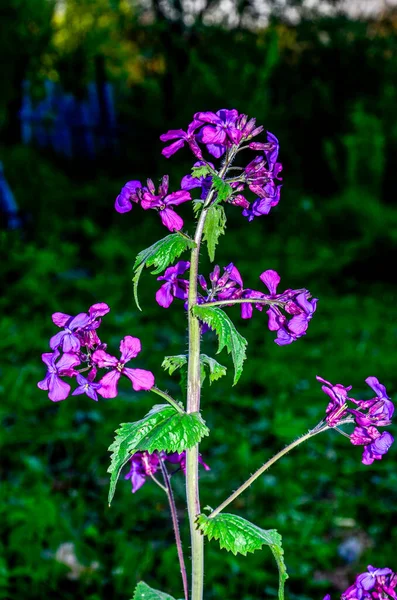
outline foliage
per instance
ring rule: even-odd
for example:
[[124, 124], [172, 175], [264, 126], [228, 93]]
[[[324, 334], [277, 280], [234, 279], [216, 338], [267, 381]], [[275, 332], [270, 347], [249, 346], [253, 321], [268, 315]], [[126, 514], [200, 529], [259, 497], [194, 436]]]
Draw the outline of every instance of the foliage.
[[226, 313], [218, 307], [198, 305], [194, 307], [194, 313], [199, 319], [208, 324], [211, 329], [218, 335], [218, 354], [224, 347], [231, 354], [235, 371], [233, 386], [237, 383], [242, 373], [243, 367], [243, 363], [246, 357], [245, 349], [246, 351], [247, 342], [244, 337], [239, 334], [232, 322]]
[[210, 260], [212, 263], [215, 258], [215, 249], [221, 235], [225, 234], [226, 222], [226, 217], [224, 207], [216, 204], [215, 204], [209, 208], [204, 227], [203, 240], [207, 242], [207, 247]]
[[151, 588], [143, 582], [139, 582], [135, 590], [134, 595], [132, 600], [175, 600], [171, 596], [165, 593]]
[[111, 464], [108, 470], [111, 475], [109, 495], [109, 505], [113, 498], [116, 486], [121, 470], [134, 453], [138, 451], [146, 451], [150, 453], [164, 451], [170, 453], [176, 452], [180, 453], [198, 443], [204, 436], [208, 435], [209, 431], [199, 413], [192, 413], [188, 414], [177, 412], [174, 408], [167, 405], [156, 405], [151, 410], [142, 420], [134, 423], [123, 423], [116, 432], [116, 438], [109, 448], [112, 453], [111, 458]]
[[140, 277], [144, 267], [154, 266], [156, 268], [151, 274], [158, 274], [165, 270], [174, 260], [180, 256], [183, 251], [194, 246], [194, 242], [182, 234], [176, 233], [171, 234], [156, 242], [151, 246], [142, 251], [137, 255], [134, 266], [135, 273], [133, 278], [134, 288], [134, 295], [137, 306], [141, 310], [138, 299], [137, 290]]
[[284, 600], [284, 586], [285, 582], [288, 577], [284, 561], [281, 536], [276, 530], [264, 530], [237, 515], [223, 513], [217, 515], [212, 518], [202, 514], [198, 516], [197, 521], [198, 527], [209, 540], [214, 539], [219, 541], [220, 547], [232, 552], [234, 555], [239, 554], [246, 556], [248, 552], [254, 552], [261, 549], [263, 545], [269, 546], [276, 560], [279, 571], [279, 600]]

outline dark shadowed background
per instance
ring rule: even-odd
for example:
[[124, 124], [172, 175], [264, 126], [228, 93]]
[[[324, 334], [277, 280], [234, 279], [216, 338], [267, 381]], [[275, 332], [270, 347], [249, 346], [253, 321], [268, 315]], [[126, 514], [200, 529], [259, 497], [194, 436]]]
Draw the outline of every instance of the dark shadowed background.
[[[159, 386], [179, 396], [178, 379], [165, 376], [160, 367], [163, 356], [181, 353], [186, 348], [185, 313], [177, 301], [166, 311], [155, 304], [156, 279], [146, 270], [140, 284], [143, 313], [133, 302], [131, 275], [135, 254], [166, 234], [155, 214], [136, 209], [124, 216], [116, 213], [112, 204], [125, 181], [168, 174], [175, 190], [193, 162], [186, 149], [167, 161], [161, 154], [160, 134], [172, 128], [185, 128], [195, 112], [230, 107], [253, 116], [280, 139], [284, 178], [281, 202], [269, 215], [248, 223], [236, 208], [228, 211], [228, 235], [221, 239], [216, 261], [222, 266], [234, 261], [249, 288], [258, 286], [258, 275], [269, 267], [280, 272], [284, 288], [306, 287], [320, 300], [306, 337], [287, 347], [276, 347], [264, 314], [256, 313], [252, 322], [241, 322], [237, 308], [228, 312], [249, 343], [248, 359], [241, 381], [233, 389], [231, 375], [211, 386], [204, 384], [202, 409], [212, 434], [202, 442], [202, 455], [212, 470], [201, 474], [203, 505], [216, 506], [268, 457], [321, 420], [327, 401], [315, 379], [316, 373], [336, 383], [352, 384], [357, 397], [370, 396], [363, 379], [375, 374], [393, 397], [397, 392], [396, 344], [397, 142], [397, 12], [387, 3], [342, 6], [336, 2], [290, 2], [139, 0], [3, 0], [0, 6], [2, 91], [0, 101], [1, 157], [1, 276], [4, 292], [0, 301], [2, 484], [1, 516], [0, 599], [128, 600], [140, 579], [177, 597], [182, 596], [175, 548], [165, 498], [150, 482], [132, 496], [130, 482], [121, 480], [111, 509], [107, 506], [109, 446], [118, 423], [140, 419], [156, 400], [148, 393], [134, 394], [126, 383], [117, 399], [94, 402], [82, 395], [54, 405], [35, 385], [45, 375], [41, 359], [55, 330], [50, 317], [55, 310], [77, 315], [99, 300], [112, 306], [100, 329], [115, 353], [121, 337], [131, 333], [144, 341], [138, 365], [153, 370]], [[380, 463], [361, 465], [361, 451], [335, 432], [327, 432], [285, 457], [230, 508], [264, 528], [276, 528], [282, 533], [288, 570], [287, 597], [293, 600], [321, 599], [328, 590], [336, 597], [367, 564], [396, 568], [397, 476], [395, 447]], [[254, 600], [276, 597], [278, 576], [267, 549], [246, 558], [229, 555], [212, 542], [206, 545], [206, 599]], [[188, 549], [183, 474], [173, 476], [187, 553]], [[204, 341], [205, 352], [215, 355], [216, 340], [209, 334]], [[193, 221], [186, 205], [180, 209], [191, 233]], [[202, 273], [208, 273], [209, 262], [203, 253]], [[231, 367], [228, 355], [218, 359]]]

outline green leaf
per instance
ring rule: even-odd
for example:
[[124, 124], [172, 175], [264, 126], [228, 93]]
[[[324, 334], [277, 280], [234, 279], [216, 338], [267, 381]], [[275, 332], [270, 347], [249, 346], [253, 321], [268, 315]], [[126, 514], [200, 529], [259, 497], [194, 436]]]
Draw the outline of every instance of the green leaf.
[[203, 165], [196, 167], [192, 167], [192, 177], [195, 178], [199, 178], [215, 172], [209, 165]]
[[177, 355], [173, 356], [165, 357], [163, 361], [162, 366], [165, 370], [169, 370], [168, 371], [171, 376], [176, 370], [180, 369], [180, 385], [182, 394], [186, 394], [187, 384], [187, 362], [188, 358], [187, 355]]
[[253, 552], [260, 549], [265, 545], [269, 546], [275, 558], [279, 572], [279, 600], [284, 600], [284, 586], [285, 582], [288, 577], [284, 560], [284, 555], [281, 535], [275, 530], [264, 530], [237, 515], [221, 513], [212, 518], [202, 514], [197, 517], [196, 522], [199, 530], [210, 540], [212, 539], [219, 540], [220, 547], [232, 552], [234, 555], [241, 554], [246, 556], [248, 552]]
[[239, 334], [234, 325], [226, 313], [218, 307], [207, 307], [204, 305], [195, 305], [193, 309], [194, 314], [202, 321], [208, 324], [211, 329], [217, 334], [219, 344], [217, 353], [221, 352], [224, 347], [231, 353], [235, 371], [233, 386], [237, 383], [242, 373], [243, 367], [243, 363], [246, 357], [247, 340]]
[[217, 202], [221, 202], [226, 200], [233, 194], [233, 189], [230, 184], [224, 181], [223, 179], [216, 175], [214, 175], [212, 181], [213, 186], [217, 192]]
[[121, 424], [116, 433], [116, 438], [108, 450], [112, 452], [110, 465], [108, 471], [111, 475], [109, 495], [109, 505], [113, 498], [116, 486], [121, 470], [135, 452], [140, 451], [147, 451], [151, 453], [157, 451], [176, 452], [180, 453], [185, 450], [194, 446], [205, 436], [210, 433], [199, 413], [181, 413], [168, 405], [157, 405], [139, 422]]
[[134, 296], [137, 306], [141, 310], [138, 299], [137, 289], [140, 277], [144, 267], [154, 266], [155, 268], [151, 274], [158, 274], [163, 271], [181, 255], [183, 251], [189, 248], [193, 248], [195, 244], [193, 240], [179, 232], [171, 234], [156, 242], [151, 246], [142, 251], [137, 255], [134, 266], [134, 275], [133, 279], [134, 287]]
[[[200, 361], [202, 366], [208, 367], [209, 371], [209, 376], [210, 384], [215, 381], [219, 379], [226, 374], [227, 368], [219, 363], [213, 358], [208, 356], [205, 354], [200, 354]], [[204, 379], [205, 377], [205, 368], [204, 370]]]
[[213, 262], [215, 258], [215, 249], [221, 235], [225, 233], [226, 223], [226, 215], [223, 206], [214, 204], [209, 208], [204, 227], [203, 238], [207, 243], [208, 254], [211, 262]]
[[168, 594], [155, 589], [151, 588], [145, 583], [141, 581], [138, 583], [134, 593], [133, 600], [174, 600], [174, 598]]
[[169, 372], [169, 375], [172, 375], [176, 370], [180, 369], [187, 364], [188, 359], [187, 355], [176, 355], [174, 356], [169, 356], [165, 357], [161, 365], [163, 369]]

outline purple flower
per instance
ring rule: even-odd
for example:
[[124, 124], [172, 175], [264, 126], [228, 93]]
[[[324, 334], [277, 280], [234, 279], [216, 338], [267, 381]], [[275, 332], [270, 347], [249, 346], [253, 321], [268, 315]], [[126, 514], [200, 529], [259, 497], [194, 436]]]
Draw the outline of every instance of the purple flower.
[[249, 208], [245, 208], [242, 213], [248, 220], [250, 222], [256, 217], [269, 214], [270, 210], [279, 203], [281, 189], [282, 185], [275, 185], [273, 181], [266, 183], [264, 187], [255, 186], [254, 193], [258, 194], [258, 196]]
[[177, 140], [162, 150], [162, 153], [167, 159], [180, 149], [187, 143], [195, 156], [200, 159], [202, 159], [202, 152], [196, 141], [194, 133], [198, 127], [204, 124], [198, 119], [194, 118], [193, 122], [188, 126], [187, 133], [181, 129], [175, 130], [170, 130], [166, 133], [160, 136], [160, 140], [164, 142], [175, 140]]
[[372, 425], [368, 427], [356, 427], [350, 437], [351, 443], [354, 445], [363, 445], [365, 446], [362, 458], [363, 464], [368, 465], [372, 464], [376, 460], [381, 460], [382, 456], [386, 454], [390, 448], [394, 440], [390, 433], [386, 432], [380, 433], [376, 427]]
[[132, 208], [132, 202], [138, 203], [140, 199], [140, 190], [142, 190], [142, 186], [141, 181], [133, 180], [126, 183], [123, 187], [120, 193], [117, 197], [115, 203], [115, 207], [116, 211], [120, 213], [124, 213], [129, 212]]
[[397, 576], [390, 568], [376, 568], [369, 565], [368, 571], [357, 576], [355, 583], [342, 593], [341, 600], [362, 600], [366, 599], [381, 600], [386, 600], [389, 598], [395, 600], [397, 596], [395, 592], [395, 588], [397, 583]]
[[157, 195], [155, 193], [154, 187], [143, 193], [143, 198], [141, 204], [145, 210], [152, 209], [158, 210], [163, 224], [171, 231], [179, 231], [183, 226], [183, 221], [181, 217], [175, 213], [172, 207], [174, 205], [178, 205], [187, 201], [191, 200], [191, 196], [189, 192], [182, 190], [168, 194], [168, 176], [164, 176]]
[[275, 165], [278, 157], [279, 149], [279, 142], [276, 136], [267, 130], [267, 141], [271, 147], [265, 151], [266, 158], [270, 169]]
[[[182, 471], [186, 476], [186, 452], [184, 451], [181, 453], [177, 453], [167, 454], [165, 457], [166, 460], [173, 464], [179, 464]], [[211, 470], [209, 466], [203, 461], [201, 454], [199, 454], [198, 461], [204, 468], [207, 471]]]
[[117, 396], [117, 385], [121, 375], [128, 377], [132, 381], [132, 386], [135, 391], [152, 389], [154, 382], [154, 375], [149, 371], [141, 369], [132, 369], [125, 366], [131, 359], [136, 357], [141, 350], [141, 343], [139, 339], [131, 336], [125, 336], [120, 345], [121, 358], [119, 359], [110, 355], [103, 350], [96, 350], [92, 356], [92, 361], [100, 368], [110, 368], [111, 370], [103, 376], [99, 383], [101, 387], [98, 389], [98, 393], [105, 398], [113, 398]]
[[214, 157], [219, 158], [224, 154], [227, 148], [233, 144], [238, 145], [242, 138], [243, 134], [241, 130], [237, 128], [237, 120], [239, 116], [237, 109], [228, 110], [224, 108], [215, 113], [211, 112], [199, 112], [194, 115], [194, 119], [207, 124], [203, 126], [197, 136], [198, 141], [206, 145], [208, 150]]
[[359, 575], [356, 579], [356, 585], [362, 587], [366, 592], [374, 588], [377, 582], [377, 578], [386, 576], [392, 574], [392, 570], [388, 568], [379, 569], [372, 566], [373, 565], [367, 565], [368, 572]]
[[130, 479], [132, 484], [132, 493], [134, 493], [140, 489], [144, 484], [147, 477], [156, 473], [161, 459], [160, 458], [158, 452], [151, 453], [145, 451], [141, 452], [136, 452], [130, 460], [130, 469], [123, 479], [127, 480]]
[[90, 307], [88, 313], [81, 313], [74, 317], [63, 313], [57, 312], [52, 315], [52, 319], [55, 325], [59, 327], [64, 327], [64, 330], [53, 336], [50, 340], [50, 347], [54, 350], [60, 346], [64, 352], [78, 352], [82, 344], [92, 348], [94, 344], [101, 343], [95, 331], [99, 326], [101, 322], [101, 317], [108, 313], [110, 309], [108, 305], [104, 303], [97, 303]]
[[98, 401], [97, 391], [101, 387], [100, 383], [93, 383], [96, 373], [96, 368], [92, 368], [86, 379], [82, 374], [77, 374], [76, 380], [77, 378], [78, 387], [73, 391], [72, 395], [78, 395], [85, 394], [93, 400]]
[[174, 266], [167, 268], [163, 276], [158, 277], [157, 280], [165, 282], [156, 293], [156, 300], [159, 305], [165, 308], [169, 307], [173, 301], [174, 297], [184, 300], [186, 300], [188, 295], [188, 290], [189, 284], [188, 280], [178, 278], [178, 276], [183, 274], [186, 270], [190, 268], [190, 262], [186, 261], [180, 261]]
[[323, 392], [327, 394], [331, 398], [326, 410], [326, 421], [330, 427], [336, 426], [340, 421], [344, 417], [348, 414], [346, 403], [349, 398], [347, 394], [352, 388], [352, 386], [345, 387], [341, 384], [333, 385], [328, 381], [316, 375], [317, 380], [325, 384], [322, 387]]
[[66, 376], [71, 377], [77, 374], [74, 369], [74, 367], [80, 364], [80, 359], [76, 354], [70, 353], [64, 353], [57, 363], [56, 362], [60, 355], [60, 351], [56, 350], [52, 353], [46, 353], [42, 354], [42, 359], [47, 367], [47, 373], [44, 379], [37, 384], [39, 388], [49, 392], [48, 397], [55, 402], [63, 400], [67, 398], [72, 387], [60, 378]]
[[281, 346], [289, 344], [305, 335], [309, 323], [316, 309], [317, 298], [310, 299], [311, 295], [307, 290], [287, 290], [280, 294], [276, 293], [278, 284], [280, 280], [278, 273], [272, 270], [267, 270], [260, 275], [260, 279], [268, 288], [270, 295], [263, 295], [263, 298], [269, 298], [269, 300], [276, 300], [280, 303], [282, 302], [287, 313], [292, 314], [292, 318], [288, 321], [285, 315], [282, 314], [280, 308], [273, 304], [266, 312], [269, 318], [268, 326], [271, 331], [277, 331], [277, 336], [275, 343]]
[[222, 276], [220, 274], [220, 269], [219, 265], [215, 265], [213, 272], [209, 276], [211, 284], [210, 290], [205, 279], [201, 274], [199, 277], [199, 283], [200, 285], [206, 293], [206, 297], [202, 299], [202, 303], [209, 302], [215, 300], [228, 300], [240, 298], [243, 287], [243, 282], [240, 273], [233, 263], [231, 263], [225, 267]]
[[[182, 178], [181, 185], [181, 190], [190, 190], [196, 188], [201, 187], [201, 194], [200, 198], [205, 200], [212, 185], [212, 176], [210, 175], [204, 176], [204, 175], [198, 178], [191, 175], [187, 175]], [[198, 161], [192, 166], [197, 167], [202, 166], [208, 164], [203, 161]], [[207, 163], [213, 168], [215, 166], [211, 163]]]

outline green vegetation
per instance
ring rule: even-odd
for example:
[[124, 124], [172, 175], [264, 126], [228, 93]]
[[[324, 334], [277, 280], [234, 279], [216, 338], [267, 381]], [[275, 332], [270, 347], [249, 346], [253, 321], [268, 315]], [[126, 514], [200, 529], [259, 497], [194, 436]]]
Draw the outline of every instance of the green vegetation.
[[[184, 310], [176, 302], [166, 311], [155, 304], [156, 279], [143, 267], [138, 289], [141, 313], [134, 302], [133, 271], [136, 254], [166, 234], [156, 216], [135, 207], [130, 214], [118, 215], [113, 208], [114, 199], [126, 180], [170, 173], [171, 188], [188, 172], [190, 163], [160, 158], [160, 144], [151, 142], [170, 127], [185, 127], [194, 111], [234, 107], [255, 117], [280, 137], [284, 182], [280, 204], [267, 216], [248, 224], [237, 208], [228, 207], [228, 238], [220, 237], [215, 259], [221, 266], [235, 261], [247, 286], [257, 287], [259, 273], [271, 267], [281, 273], [283, 289], [305, 286], [320, 300], [306, 337], [283, 349], [275, 345], [264, 314], [257, 312], [249, 323], [241, 320], [238, 305], [226, 311], [248, 343], [244, 374], [230, 392], [234, 368], [226, 349], [217, 357], [228, 373], [218, 381], [204, 383], [203, 417], [213, 436], [202, 440], [201, 452], [211, 471], [201, 470], [202, 503], [215, 507], [274, 453], [315, 425], [324, 413], [326, 398], [315, 379], [316, 373], [335, 383], [352, 384], [358, 396], [366, 394], [365, 377], [375, 375], [396, 399], [397, 304], [395, 276], [389, 267], [396, 262], [397, 214], [395, 202], [397, 134], [396, 117], [396, 40], [394, 19], [370, 23], [349, 21], [346, 17], [303, 22], [294, 29], [278, 21], [259, 34], [199, 26], [184, 37], [163, 23], [138, 26], [120, 1], [117, 29], [111, 19], [103, 24], [103, 46], [92, 36], [83, 36], [78, 50], [50, 28], [47, 12], [35, 47], [13, 39], [15, 54], [31, 53], [42, 67], [34, 72], [39, 80], [55, 72], [68, 90], [92, 76], [77, 70], [76, 64], [86, 65], [98, 48], [108, 57], [108, 76], [121, 89], [118, 106], [123, 134], [121, 155], [109, 158], [101, 169], [87, 164], [65, 166], [33, 150], [10, 144], [0, 150], [7, 178], [27, 221], [23, 231], [0, 231], [0, 276], [5, 292], [0, 299], [1, 405], [0, 599], [59, 600], [128, 600], [141, 579], [175, 597], [182, 596], [166, 496], [150, 482], [132, 496], [130, 483], [121, 477], [111, 509], [107, 502], [109, 483], [109, 446], [120, 423], [142, 419], [154, 403], [152, 394], [135, 394], [124, 380], [118, 399], [95, 402], [79, 395], [55, 405], [35, 385], [44, 375], [41, 357], [53, 332], [52, 312], [79, 313], [95, 302], [106, 302], [112, 309], [103, 324], [110, 350], [116, 350], [122, 334], [141, 337], [143, 349], [135, 365], [155, 372], [157, 385], [180, 400], [180, 371], [171, 376], [161, 368], [161, 358], [186, 352]], [[361, 451], [335, 432], [325, 432], [285, 457], [230, 506], [229, 511], [282, 535], [287, 569], [286, 597], [295, 600], [314, 600], [350, 581], [369, 564], [395, 566], [397, 486], [396, 449], [370, 468], [361, 464]], [[207, 600], [254, 600], [277, 597], [278, 577], [270, 551], [237, 558], [214, 542], [206, 544]], [[10, 71], [3, 102], [15, 102], [17, 74]], [[218, 343], [214, 334], [205, 335], [203, 353], [215, 358]], [[184, 476], [181, 472], [172, 477], [177, 502], [184, 497]], [[8, 121], [7, 108], [0, 104], [1, 126]], [[180, 510], [181, 534], [186, 534], [185, 512]], [[189, 230], [189, 207], [180, 208]], [[31, 2], [31, 9], [39, 11], [40, 2]]]

